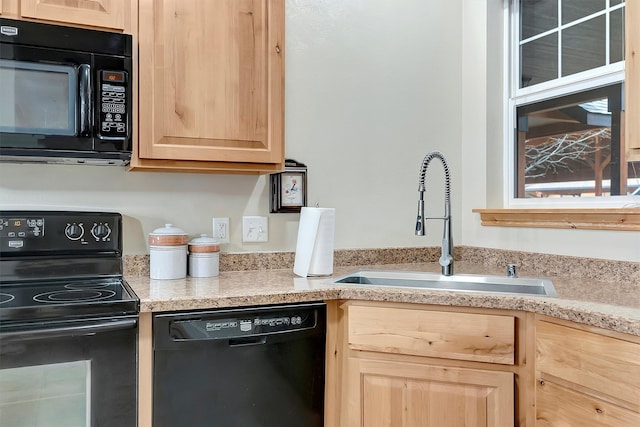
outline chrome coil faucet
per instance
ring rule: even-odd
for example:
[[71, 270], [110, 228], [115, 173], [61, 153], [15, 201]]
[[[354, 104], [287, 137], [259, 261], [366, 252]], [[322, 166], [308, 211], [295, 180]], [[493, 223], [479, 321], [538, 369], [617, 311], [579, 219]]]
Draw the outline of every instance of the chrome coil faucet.
[[[450, 189], [450, 173], [448, 164], [443, 154], [438, 151], [432, 151], [426, 155], [422, 163], [419, 178], [419, 195], [418, 210], [415, 234], [419, 236], [424, 236], [426, 232], [426, 225], [425, 220], [430, 219], [439, 219], [444, 220], [444, 229], [442, 243], [442, 252], [439, 261], [442, 268], [442, 274], [446, 276], [450, 276], [454, 274], [454, 247], [451, 230], [451, 212]], [[425, 217], [424, 199], [425, 185], [425, 175], [430, 162], [434, 158], [438, 158], [442, 163], [445, 175], [445, 211], [443, 217]]]

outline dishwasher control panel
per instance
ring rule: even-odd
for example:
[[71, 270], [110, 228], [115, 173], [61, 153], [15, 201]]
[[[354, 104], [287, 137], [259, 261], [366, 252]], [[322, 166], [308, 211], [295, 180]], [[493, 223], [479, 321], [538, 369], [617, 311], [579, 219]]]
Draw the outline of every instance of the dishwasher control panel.
[[263, 318], [257, 317], [253, 319], [244, 319], [238, 320], [234, 319], [228, 320], [205, 322], [205, 328], [207, 332], [214, 332], [229, 329], [238, 329], [242, 332], [253, 332], [254, 328], [261, 327], [277, 328], [279, 330], [286, 330], [295, 329], [298, 325], [302, 326], [303, 321], [303, 317], [294, 315], [295, 316], [275, 317], [269, 317]]
[[263, 310], [257, 310], [232, 313], [236, 316], [226, 316], [222, 313], [209, 316], [202, 315], [197, 318], [182, 318], [178, 317], [171, 320], [169, 325], [170, 337], [173, 341], [180, 341], [224, 339], [268, 335], [315, 328], [318, 321], [318, 313], [316, 308], [293, 308], [275, 311]]

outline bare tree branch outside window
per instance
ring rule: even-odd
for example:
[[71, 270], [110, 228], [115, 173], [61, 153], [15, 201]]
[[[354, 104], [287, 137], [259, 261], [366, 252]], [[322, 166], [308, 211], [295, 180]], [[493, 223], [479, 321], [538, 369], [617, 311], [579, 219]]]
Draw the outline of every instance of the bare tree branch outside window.
[[549, 137], [545, 142], [538, 144], [527, 144], [525, 151], [526, 164], [525, 169], [525, 178], [532, 179], [547, 176], [547, 174], [558, 174], [561, 170], [573, 172], [572, 166], [576, 163], [588, 165], [593, 165], [592, 159], [595, 153], [603, 150], [603, 146], [608, 147], [611, 143], [598, 143], [599, 136], [601, 140], [611, 140], [610, 128], [599, 128], [577, 133], [571, 133], [556, 137]]

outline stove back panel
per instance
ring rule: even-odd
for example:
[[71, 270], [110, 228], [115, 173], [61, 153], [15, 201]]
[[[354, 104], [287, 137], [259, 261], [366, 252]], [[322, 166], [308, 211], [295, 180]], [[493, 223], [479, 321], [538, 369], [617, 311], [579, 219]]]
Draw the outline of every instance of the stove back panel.
[[119, 213], [97, 212], [43, 211], [0, 211], [0, 260], [20, 258], [51, 257], [59, 258], [68, 257], [122, 257], [122, 218]]

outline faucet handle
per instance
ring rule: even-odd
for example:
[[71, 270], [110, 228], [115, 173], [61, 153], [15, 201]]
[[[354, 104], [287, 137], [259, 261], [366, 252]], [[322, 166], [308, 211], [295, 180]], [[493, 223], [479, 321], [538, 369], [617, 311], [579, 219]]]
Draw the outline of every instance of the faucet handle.
[[439, 264], [443, 267], [449, 266], [452, 262], [453, 261], [453, 257], [449, 254], [450, 249], [449, 247], [449, 243], [447, 239], [443, 239], [442, 242], [442, 251], [441, 256], [439, 259]]

